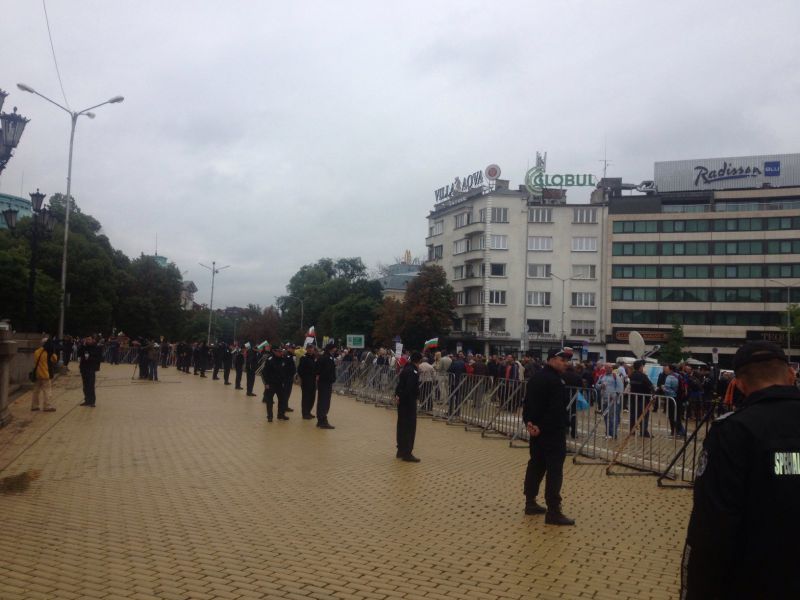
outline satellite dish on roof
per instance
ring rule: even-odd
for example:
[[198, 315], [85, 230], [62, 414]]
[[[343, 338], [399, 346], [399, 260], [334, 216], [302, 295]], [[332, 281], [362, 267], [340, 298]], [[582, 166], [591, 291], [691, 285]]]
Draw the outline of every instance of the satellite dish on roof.
[[632, 352], [637, 359], [642, 357], [645, 351], [645, 343], [643, 338], [641, 334], [637, 331], [631, 331], [628, 338], [629, 344]]
[[501, 170], [499, 166], [495, 164], [490, 164], [485, 168], [484, 173], [487, 180], [492, 181], [498, 179], [501, 173]]

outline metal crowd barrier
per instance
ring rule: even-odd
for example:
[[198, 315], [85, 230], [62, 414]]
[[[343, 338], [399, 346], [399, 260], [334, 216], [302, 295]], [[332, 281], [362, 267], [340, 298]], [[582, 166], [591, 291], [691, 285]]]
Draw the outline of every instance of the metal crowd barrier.
[[[642, 473], [660, 475], [659, 485], [666, 479], [692, 484], [704, 437], [717, 407], [704, 401], [681, 411], [674, 398], [658, 395], [625, 393], [606, 395], [593, 388], [569, 387], [567, 449], [574, 453], [573, 463], [605, 465], [609, 475]], [[511, 447], [528, 447], [529, 437], [522, 415], [527, 382], [485, 376], [424, 372], [420, 376], [419, 413], [450, 425], [462, 425], [466, 431], [480, 432], [482, 436], [508, 439]], [[394, 407], [394, 393], [400, 372], [393, 367], [341, 362], [337, 369], [336, 391], [356, 397], [360, 401], [378, 406]]]

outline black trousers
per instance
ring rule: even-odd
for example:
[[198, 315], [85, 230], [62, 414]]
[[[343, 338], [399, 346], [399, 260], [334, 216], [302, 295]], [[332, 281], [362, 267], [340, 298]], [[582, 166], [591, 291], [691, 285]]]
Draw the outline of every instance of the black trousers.
[[401, 398], [398, 405], [397, 432], [397, 454], [402, 457], [411, 455], [414, 447], [417, 419], [417, 412], [416, 399], [412, 398]]
[[273, 410], [276, 396], [277, 397], [278, 407], [278, 416], [285, 416], [284, 392], [281, 384], [271, 384], [265, 388], [263, 397], [267, 407], [267, 416], [272, 419], [273, 415]]
[[163, 368], [167, 368], [167, 366], [168, 354], [163, 354], [162, 352], [161, 357], [161, 367]]
[[246, 375], [246, 389], [248, 394], [252, 394], [254, 386], [255, 380], [255, 371], [247, 370]]
[[229, 380], [231, 368], [230, 366], [224, 366], [223, 369], [223, 375], [224, 381], [227, 385], [229, 382]]
[[[638, 395], [631, 399], [629, 409], [630, 430], [633, 431], [637, 420], [644, 412], [646, 407], [650, 400], [648, 396]], [[641, 429], [641, 435], [649, 434], [649, 413], [642, 418]]]
[[292, 393], [293, 389], [293, 377], [292, 379], [288, 379], [284, 381], [284, 387], [283, 387], [285, 399], [285, 405], [288, 409], [288, 403]]
[[241, 367], [235, 369], [235, 388], [237, 389], [241, 389], [241, 385], [243, 370]]
[[317, 420], [318, 424], [325, 424], [328, 422], [327, 417], [330, 407], [332, 391], [332, 382], [318, 382], [317, 405]]
[[311, 377], [301, 381], [302, 397], [301, 404], [302, 416], [309, 416], [314, 406], [316, 390], [316, 381], [314, 377]]
[[545, 501], [549, 510], [555, 511], [560, 509], [562, 499], [560, 493], [563, 481], [563, 464], [566, 457], [566, 444], [565, 433], [562, 429], [551, 433], [541, 434], [536, 437], [531, 437], [530, 444], [530, 457], [527, 467], [524, 485], [524, 493], [527, 498], [532, 499], [538, 495], [541, 482], [546, 474], [545, 491]]
[[221, 366], [222, 365], [214, 363], [213, 368], [212, 379], [217, 380], [218, 378], [218, 374], [221, 367]]
[[84, 400], [87, 404], [94, 405], [96, 401], [95, 390], [96, 373], [93, 369], [87, 370], [82, 369], [80, 372], [83, 386]]

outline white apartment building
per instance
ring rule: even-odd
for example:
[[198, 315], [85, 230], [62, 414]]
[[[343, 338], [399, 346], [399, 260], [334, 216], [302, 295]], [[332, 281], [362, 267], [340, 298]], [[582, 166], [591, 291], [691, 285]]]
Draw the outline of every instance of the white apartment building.
[[544, 189], [541, 198], [533, 197], [524, 186], [511, 191], [506, 180], [497, 180], [493, 187], [482, 186], [454, 194], [437, 202], [428, 216], [429, 234], [426, 240], [429, 262], [441, 265], [456, 293], [456, 315], [451, 332], [443, 341], [449, 350], [463, 349], [484, 354], [530, 350], [536, 355], [561, 344], [583, 350], [585, 356], [595, 359], [604, 356], [603, 343], [606, 334], [601, 324], [607, 290], [603, 278], [603, 250], [606, 246], [605, 233], [606, 206], [602, 202], [594, 204], [567, 204], [564, 190]]

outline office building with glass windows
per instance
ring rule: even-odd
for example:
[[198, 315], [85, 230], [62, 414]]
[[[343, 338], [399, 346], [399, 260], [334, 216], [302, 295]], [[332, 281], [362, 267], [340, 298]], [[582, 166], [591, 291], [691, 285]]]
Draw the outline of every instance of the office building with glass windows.
[[565, 190], [545, 189], [536, 198], [522, 185], [516, 190], [509, 189], [508, 181], [498, 180], [491, 186], [482, 186], [438, 198], [428, 217], [428, 261], [443, 267], [456, 295], [456, 315], [450, 335], [441, 339], [450, 351], [459, 349], [487, 354], [531, 350], [535, 354], [545, 353], [552, 346], [565, 344], [582, 350], [587, 358], [597, 358], [603, 354], [604, 335], [600, 317], [603, 313], [602, 250], [606, 243], [604, 237], [605, 204], [567, 204]]
[[737, 348], [747, 339], [769, 339], [787, 347], [800, 345], [800, 339], [787, 338], [786, 327], [789, 303], [800, 303], [800, 154], [673, 161], [656, 163], [654, 181], [636, 187], [645, 194], [625, 195], [625, 186], [617, 179], [602, 179], [597, 191], [608, 204], [605, 280], [610, 282], [605, 312], [607, 350], [609, 359], [629, 353], [628, 336], [633, 329], [640, 332], [649, 344], [664, 344], [674, 322], [683, 325], [686, 346], [692, 356], [711, 363], [716, 347], [721, 367], [727, 366]]

